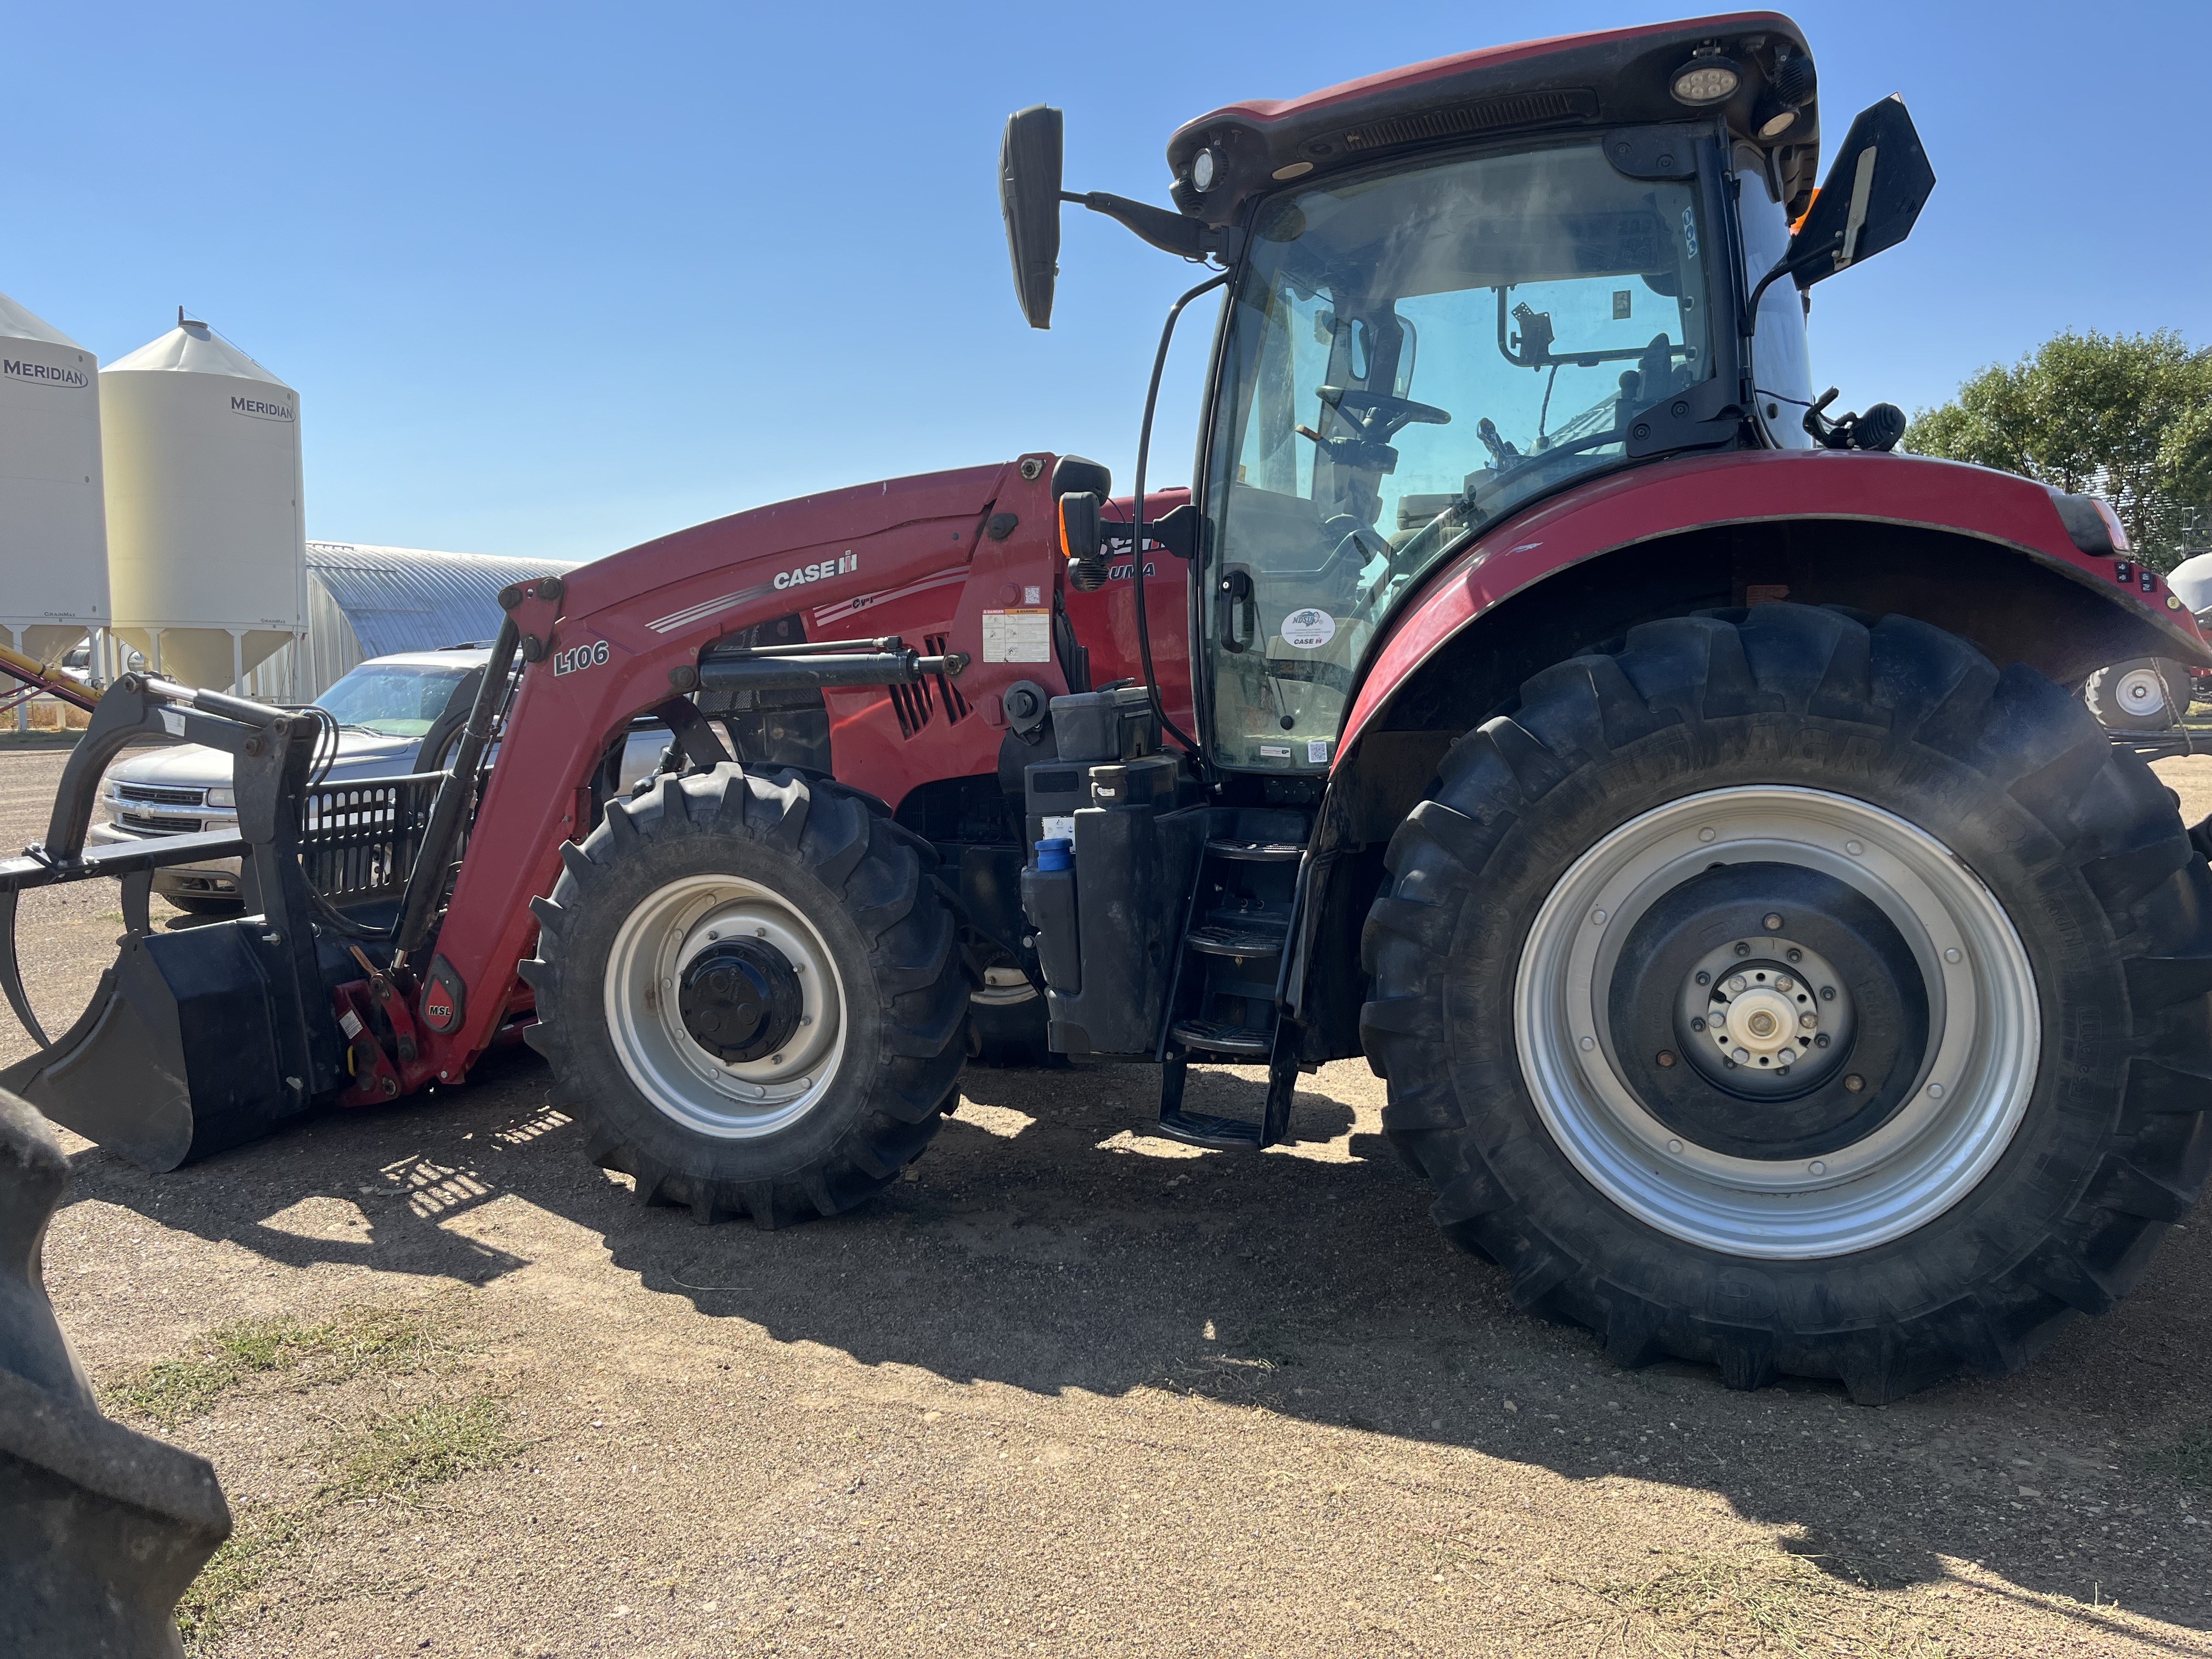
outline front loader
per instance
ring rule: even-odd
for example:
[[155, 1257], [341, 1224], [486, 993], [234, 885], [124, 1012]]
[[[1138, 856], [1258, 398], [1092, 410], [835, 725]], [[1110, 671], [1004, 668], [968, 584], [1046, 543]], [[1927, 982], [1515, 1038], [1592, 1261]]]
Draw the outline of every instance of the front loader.
[[[1146, 488], [1164, 333], [1129, 495], [1093, 462], [1048, 453], [758, 507], [516, 589], [451, 768], [343, 799], [315, 784], [315, 719], [131, 675], [103, 700], [41, 848], [0, 866], [0, 896], [99, 873], [125, 878], [124, 956], [79, 1024], [0, 1078], [59, 1121], [163, 1169], [310, 1110], [459, 1084], [496, 1043], [534, 1044], [600, 1164], [630, 1176], [640, 1200], [774, 1225], [860, 1204], [926, 1148], [969, 1059], [1018, 1054], [1150, 1068], [1162, 1134], [1229, 1152], [1286, 1139], [1301, 1073], [1361, 1055], [1388, 1081], [1387, 1133], [1434, 1186], [1438, 1224], [1506, 1273], [1521, 1307], [1592, 1328], [1616, 1361], [1706, 1360], [1734, 1387], [1805, 1373], [1879, 1401], [1960, 1370], [2002, 1375], [2129, 1291], [2212, 1164], [2212, 870], [2145, 763], [2102, 733], [2073, 691], [2097, 665], [2141, 654], [2212, 665], [2203, 636], [2101, 503], [1992, 471], [1899, 456], [1893, 408], [1840, 416], [1812, 389], [1804, 328], [1814, 287], [1904, 239], [1935, 184], [1908, 114], [1891, 98], [1856, 118], [1816, 191], [1821, 133], [1812, 58], [1790, 19], [1754, 12], [1466, 53], [1292, 100], [1227, 105], [1170, 140], [1172, 209], [1061, 188], [1057, 111], [1012, 118], [1000, 181], [1024, 314], [1049, 324], [1062, 204], [1078, 204], [1209, 270], [1167, 319], [1217, 308], [1197, 466], [1187, 490]], [[155, 726], [228, 749], [240, 769], [239, 844], [83, 849], [90, 790], [115, 744]], [[147, 927], [144, 870], [214, 850], [246, 854], [255, 915], [181, 933]], [[1191, 1067], [1265, 1067], [1261, 1115], [1225, 1120], [1185, 1104]], [[624, 797], [605, 761], [641, 714], [671, 731], [661, 773]]]

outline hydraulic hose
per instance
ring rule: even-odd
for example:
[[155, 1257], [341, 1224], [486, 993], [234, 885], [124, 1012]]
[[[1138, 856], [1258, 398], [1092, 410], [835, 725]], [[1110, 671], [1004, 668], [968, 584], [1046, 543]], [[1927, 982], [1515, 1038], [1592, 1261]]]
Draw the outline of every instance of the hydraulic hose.
[[[1149, 385], [1141, 426], [1136, 461], [1132, 534], [1132, 583], [1135, 594], [1135, 612], [1140, 660], [1149, 698], [1162, 733], [1173, 737], [1194, 758], [1201, 756], [1200, 747], [1168, 718], [1158, 685], [1152, 663], [1144, 574], [1145, 489], [1150, 441], [1158, 393], [1172, 336], [1182, 313], [1192, 301], [1229, 281], [1231, 273], [1224, 270], [1188, 291], [1174, 304], [1166, 318]], [[1194, 653], [1191, 660], [1195, 673], [1197, 658]]]

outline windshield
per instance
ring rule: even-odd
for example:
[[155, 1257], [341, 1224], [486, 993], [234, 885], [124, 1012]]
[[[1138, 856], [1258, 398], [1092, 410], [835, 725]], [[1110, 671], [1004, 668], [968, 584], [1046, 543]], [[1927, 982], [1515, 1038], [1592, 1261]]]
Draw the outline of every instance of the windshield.
[[445, 709], [455, 687], [471, 671], [472, 665], [439, 667], [389, 663], [362, 664], [343, 676], [316, 701], [339, 725], [390, 737], [422, 737]]
[[1463, 158], [1279, 198], [1261, 207], [1248, 264], [1231, 305], [1212, 428], [1207, 507], [1212, 520], [1205, 620], [1213, 640], [1212, 726], [1218, 755], [1226, 765], [1300, 770], [1327, 765], [1366, 641], [1391, 602], [1462, 534], [1577, 474], [1620, 462], [1635, 413], [1709, 376], [1706, 319], [1708, 236], [1691, 183], [1632, 179], [1613, 170], [1594, 139], [1515, 154]]

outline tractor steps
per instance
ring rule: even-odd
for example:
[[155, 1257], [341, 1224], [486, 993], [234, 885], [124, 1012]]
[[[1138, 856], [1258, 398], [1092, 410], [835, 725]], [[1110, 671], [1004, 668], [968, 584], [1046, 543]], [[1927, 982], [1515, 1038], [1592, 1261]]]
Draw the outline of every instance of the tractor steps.
[[1296, 862], [1304, 851], [1303, 842], [1256, 840], [1218, 840], [1209, 842], [1206, 850], [1208, 857], [1233, 861], [1267, 862]]
[[1287, 935], [1281, 924], [1265, 922], [1231, 922], [1212, 923], [1191, 929], [1185, 938], [1188, 949], [1203, 954], [1236, 958], [1278, 957], [1282, 951]]
[[1272, 1051], [1273, 1032], [1267, 1029], [1229, 1025], [1201, 1019], [1179, 1021], [1171, 1030], [1170, 1041], [1188, 1048], [1264, 1060]]
[[[1198, 870], [1170, 997], [1170, 1018], [1161, 1048], [1162, 1076], [1158, 1133], [1186, 1144], [1221, 1150], [1257, 1151], [1286, 1138], [1297, 1071], [1278, 1017], [1282, 974], [1289, 947], [1298, 870], [1310, 830], [1306, 812], [1283, 809], [1221, 809]], [[1192, 1065], [1224, 1066], [1267, 1063], [1269, 1077], [1260, 1118], [1255, 1121], [1182, 1109], [1187, 1074]]]

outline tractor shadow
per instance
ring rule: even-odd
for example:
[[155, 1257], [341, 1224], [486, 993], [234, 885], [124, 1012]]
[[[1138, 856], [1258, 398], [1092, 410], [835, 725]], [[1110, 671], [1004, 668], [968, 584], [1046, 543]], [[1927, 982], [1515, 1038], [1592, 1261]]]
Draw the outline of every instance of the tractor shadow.
[[[404, 1106], [332, 1115], [173, 1176], [149, 1178], [95, 1151], [79, 1155], [77, 1197], [99, 1198], [295, 1267], [331, 1261], [487, 1285], [530, 1262], [453, 1221], [511, 1197], [574, 1224], [649, 1290], [687, 1299], [700, 1315], [961, 1382], [988, 1381], [1043, 1395], [1159, 1389], [1521, 1463], [1572, 1481], [1641, 1482], [1714, 1493], [1845, 1585], [1884, 1589], [1947, 1580], [1966, 1560], [2034, 1593], [2076, 1600], [2082, 1590], [2192, 1630], [2212, 1629], [2201, 1528], [2179, 1525], [2175, 1470], [2157, 1462], [2212, 1413], [2201, 1359], [2212, 1329], [2212, 1229], [2178, 1230], [2129, 1304], [2100, 1322], [2077, 1324], [2024, 1374], [1997, 1383], [1954, 1382], [1879, 1411], [1855, 1408], [1832, 1384], [1796, 1382], [1749, 1395], [1725, 1391], [1711, 1369], [1670, 1364], [1629, 1373], [1609, 1365], [1588, 1333], [1541, 1324], [1513, 1309], [1501, 1270], [1450, 1249], [1427, 1219], [1428, 1190], [1370, 1127], [1381, 1086], [1346, 1066], [1298, 1095], [1292, 1146], [1257, 1155], [1200, 1152], [1140, 1133], [1152, 1105], [1150, 1069], [979, 1070], [963, 1076], [962, 1106], [907, 1177], [849, 1215], [766, 1233], [744, 1222], [702, 1229], [684, 1212], [636, 1206], [627, 1182], [586, 1165], [578, 1127], [549, 1104], [543, 1065], [524, 1053], [494, 1058], [467, 1090]], [[345, 1200], [365, 1221], [357, 1237], [308, 1237], [272, 1224], [310, 1199]], [[1192, 1109], [1256, 1116], [1263, 1088], [1248, 1076], [1194, 1073]], [[2112, 1625], [2093, 1607], [2072, 1610], [2091, 1649]], [[543, 1242], [544, 1222], [502, 1233]]]

